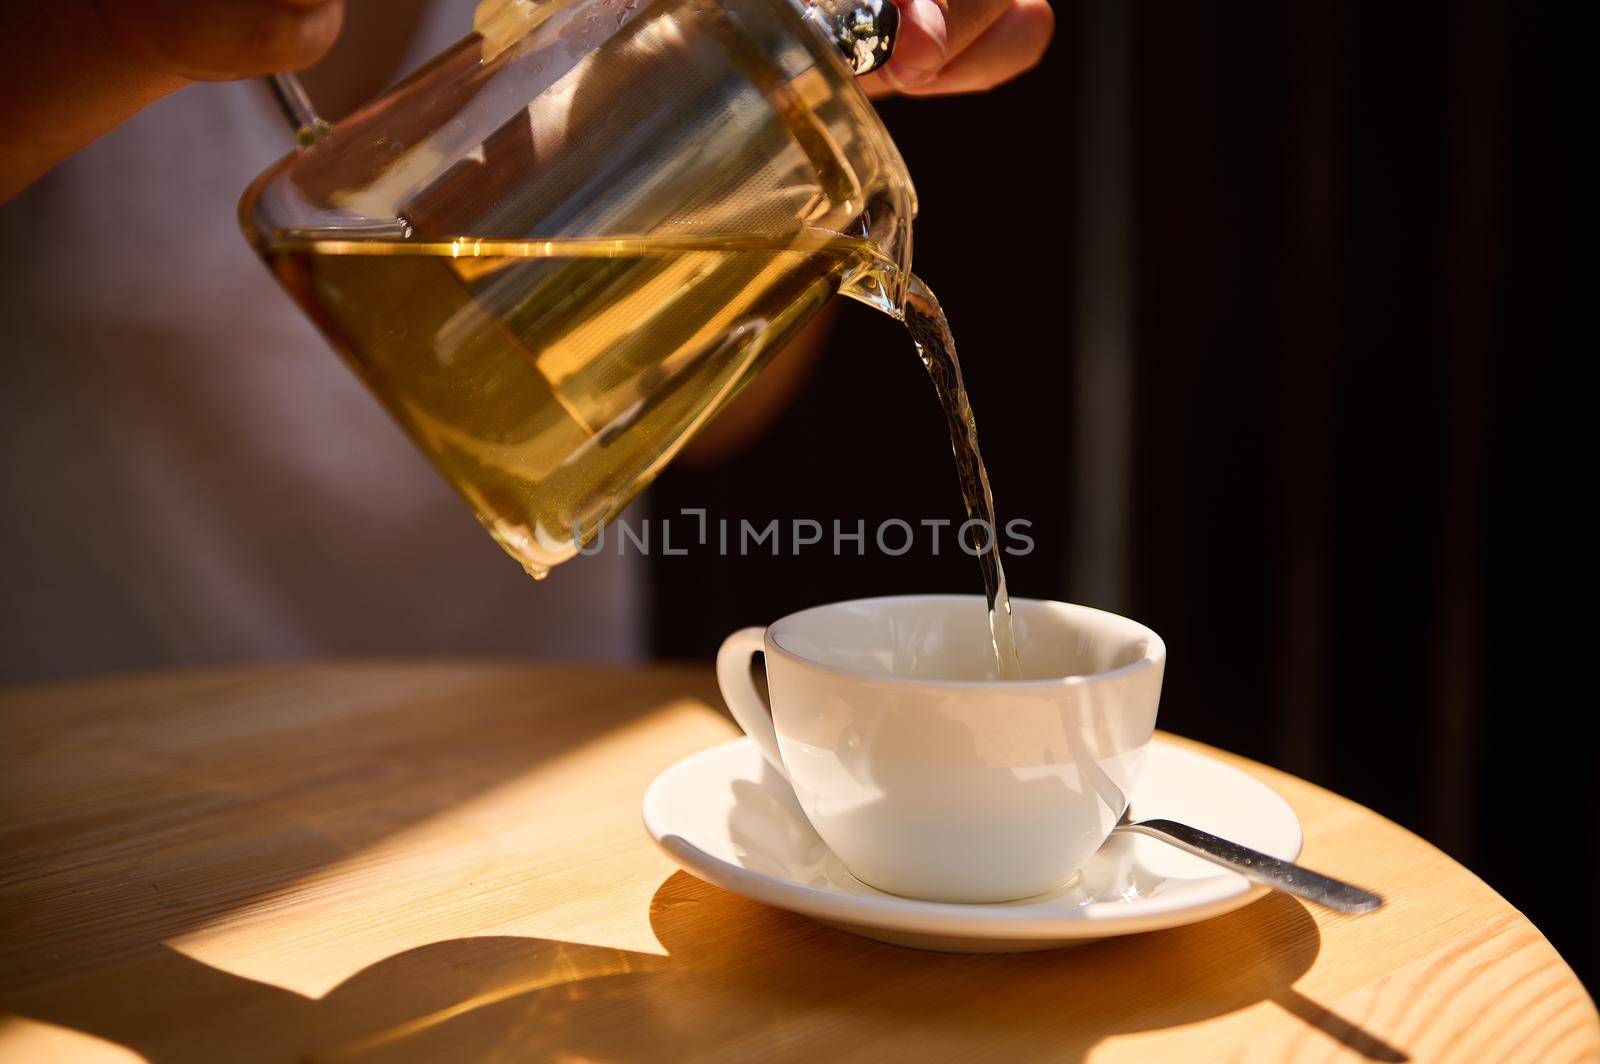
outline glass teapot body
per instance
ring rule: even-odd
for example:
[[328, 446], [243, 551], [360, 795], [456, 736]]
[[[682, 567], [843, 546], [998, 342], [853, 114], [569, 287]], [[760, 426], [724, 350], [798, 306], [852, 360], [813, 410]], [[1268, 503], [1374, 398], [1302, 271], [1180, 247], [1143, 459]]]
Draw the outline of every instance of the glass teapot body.
[[514, 0], [481, 9], [477, 32], [256, 179], [240, 206], [243, 230], [285, 286], [511, 555], [536, 576], [578, 552], [833, 294], [841, 290], [897, 306], [909, 262], [914, 193], [897, 150], [830, 42], [791, 0]]

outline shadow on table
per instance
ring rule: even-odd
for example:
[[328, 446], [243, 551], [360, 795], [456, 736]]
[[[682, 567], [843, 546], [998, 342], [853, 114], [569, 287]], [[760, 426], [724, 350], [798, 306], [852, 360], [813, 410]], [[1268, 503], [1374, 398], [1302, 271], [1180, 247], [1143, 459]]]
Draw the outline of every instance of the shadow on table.
[[[0, 1005], [13, 982], [39, 982], [114, 962], [155, 942], [178, 939], [405, 832], [414, 830], [679, 702], [711, 705], [715, 687], [701, 669], [628, 670], [486, 662], [354, 662], [323, 666], [261, 666], [64, 685], [0, 698], [0, 870]], [[593, 707], [588, 713], [564, 712], [571, 705]]]
[[964, 1059], [987, 1053], [1022, 1058], [1081, 1059], [1104, 1038], [1192, 1023], [1270, 1000], [1369, 1060], [1406, 1061], [1408, 1056], [1291, 989], [1321, 948], [1317, 927], [1297, 901], [1274, 895], [1226, 917], [1189, 927], [1093, 943], [1066, 950], [1010, 956], [971, 956], [930, 953], [874, 943], [753, 903], [678, 873], [666, 880], [653, 899], [651, 922], [667, 956], [528, 938], [468, 938], [421, 946], [368, 967], [318, 1000], [222, 972], [163, 947], [76, 983], [79, 992], [21, 1014], [115, 1042], [158, 1064], [224, 1059], [406, 1061], [573, 1058], [614, 1060], [926, 1057]]
[[[68, 687], [14, 700], [0, 801], [19, 823], [0, 842], [10, 867], [0, 924], [0, 1057], [7, 1054], [6, 1012], [102, 1038], [157, 1063], [295, 1059], [378, 1061], [591, 1058], [620, 1061], [694, 1058], [928, 1056], [964, 1059], [982, 1053], [1072, 1060], [1117, 1034], [1168, 1029], [1272, 1000], [1325, 1035], [1377, 1061], [1403, 1061], [1406, 1056], [1292, 989], [1321, 948], [1316, 925], [1295, 901], [1272, 896], [1229, 916], [1183, 928], [1022, 956], [957, 956], [870, 943], [674, 874], [656, 890], [649, 918], [666, 956], [540, 939], [478, 936], [433, 943], [373, 963], [318, 999], [224, 972], [160, 945], [504, 784], [680, 699], [714, 702], [703, 672], [686, 670], [677, 684], [654, 672], [431, 666], [348, 666], [310, 672], [257, 670]], [[555, 719], [528, 706], [558, 674], [566, 697], [605, 711]], [[138, 744], [129, 744], [126, 720], [138, 721]], [[77, 792], [94, 780], [93, 804]]]

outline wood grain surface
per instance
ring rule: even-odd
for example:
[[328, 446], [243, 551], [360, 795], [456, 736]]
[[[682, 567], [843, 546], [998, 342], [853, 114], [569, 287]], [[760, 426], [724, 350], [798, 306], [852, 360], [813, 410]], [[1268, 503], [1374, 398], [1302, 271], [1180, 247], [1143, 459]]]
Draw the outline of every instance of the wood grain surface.
[[707, 669], [608, 669], [473, 663], [365, 663], [184, 673], [11, 691], [0, 704], [0, 1061], [240, 1061], [1029, 1060], [1600, 1061], [1600, 1022], [1585, 990], [1538, 930], [1475, 876], [1417, 837], [1355, 804], [1274, 770], [1221, 754], [1278, 789], [1306, 824], [1305, 861], [1384, 891], [1391, 903], [1375, 916], [1342, 919], [1275, 895], [1209, 923], [1033, 955], [955, 957], [871, 943], [726, 893], [676, 871], [643, 834], [638, 803], [651, 778], [678, 758], [732, 735]]

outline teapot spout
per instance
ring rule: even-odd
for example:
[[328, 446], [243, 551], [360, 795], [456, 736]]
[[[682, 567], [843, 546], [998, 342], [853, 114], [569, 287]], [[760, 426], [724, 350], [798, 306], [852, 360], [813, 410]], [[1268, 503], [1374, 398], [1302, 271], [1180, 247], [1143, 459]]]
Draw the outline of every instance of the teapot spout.
[[856, 221], [850, 235], [859, 238], [872, 252], [860, 258], [842, 278], [838, 293], [896, 318], [901, 317], [912, 267], [912, 221], [916, 212], [915, 198], [909, 183], [877, 191]]

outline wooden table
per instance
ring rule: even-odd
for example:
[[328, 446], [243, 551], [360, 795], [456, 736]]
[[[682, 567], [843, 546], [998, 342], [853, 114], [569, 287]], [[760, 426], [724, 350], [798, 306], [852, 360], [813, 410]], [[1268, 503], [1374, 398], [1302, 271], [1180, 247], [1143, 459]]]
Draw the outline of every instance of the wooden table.
[[1376, 916], [1340, 919], [1276, 895], [1209, 923], [1042, 954], [974, 957], [919, 952], [869, 942], [733, 896], [674, 870], [640, 828], [639, 797], [655, 774], [682, 756], [733, 735], [706, 670], [374, 663], [197, 672], [15, 691], [0, 698], [0, 1058], [8, 1061], [519, 1060], [1157, 1059], [1569, 1061], [1600, 1059], [1600, 1024], [1587, 993], [1538, 930], [1482, 882], [1425, 842], [1357, 805], [1286, 775], [1230, 756], [1288, 798], [1307, 828], [1306, 861], [1383, 889], [1391, 904]]

